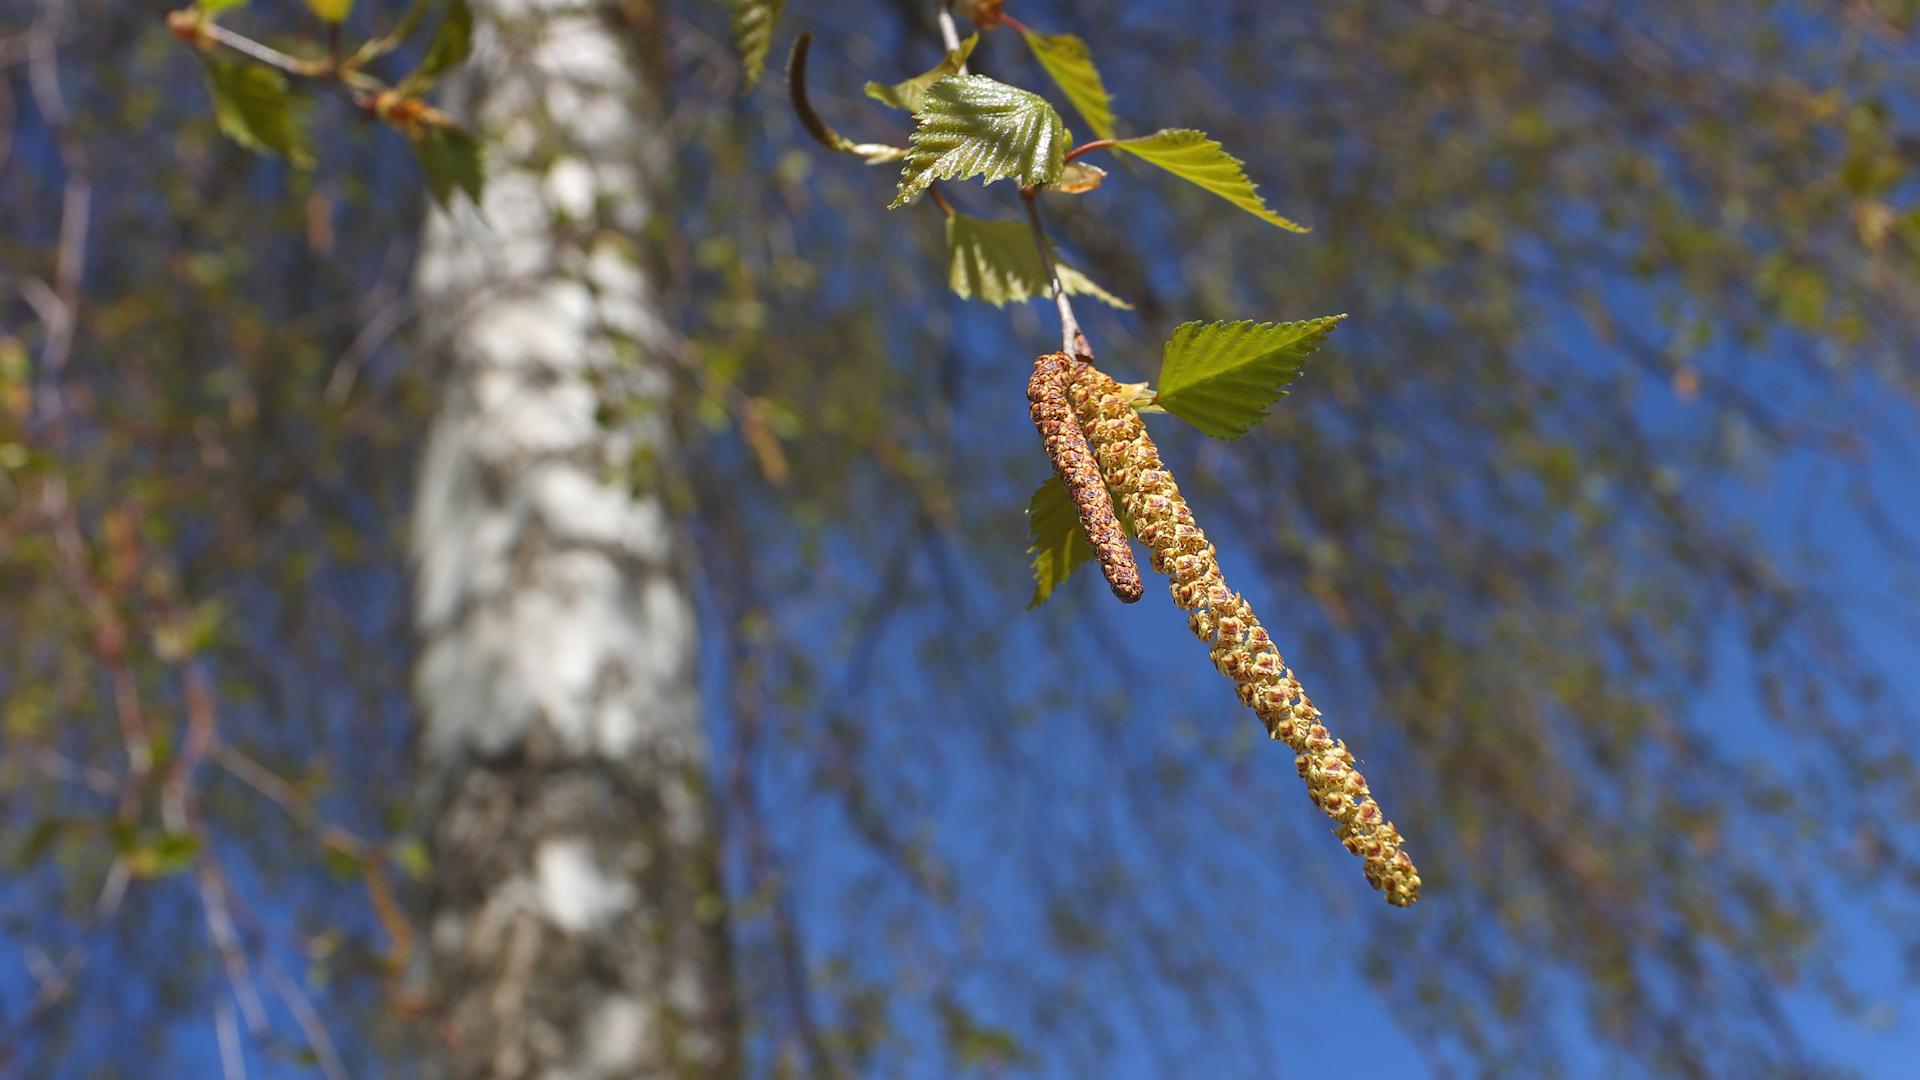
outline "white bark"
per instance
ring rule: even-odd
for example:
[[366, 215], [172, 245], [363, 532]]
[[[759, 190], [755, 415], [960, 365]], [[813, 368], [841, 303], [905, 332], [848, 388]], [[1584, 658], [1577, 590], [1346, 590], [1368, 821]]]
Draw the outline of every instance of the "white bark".
[[[477, 30], [456, 113], [489, 147], [484, 204], [431, 218], [416, 279], [427, 338], [450, 349], [443, 404], [427, 445], [415, 518], [424, 808], [431, 822], [436, 870], [429, 915], [435, 1000], [449, 1033], [449, 1071], [456, 1076], [604, 1077], [727, 1071], [733, 1062], [711, 822], [704, 791], [705, 749], [696, 697], [696, 625], [681, 550], [655, 479], [673, 462], [656, 286], [638, 258], [664, 165], [660, 99], [618, 8], [566, 0], [472, 0]], [[608, 402], [627, 420], [603, 424], [596, 414]]]

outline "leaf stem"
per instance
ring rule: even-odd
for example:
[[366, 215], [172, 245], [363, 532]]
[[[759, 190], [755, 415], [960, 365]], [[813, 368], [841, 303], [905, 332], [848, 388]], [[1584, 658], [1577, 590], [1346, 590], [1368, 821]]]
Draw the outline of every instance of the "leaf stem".
[[906, 150], [885, 144], [856, 143], [837, 132], [815, 110], [807, 89], [807, 60], [811, 45], [811, 33], [802, 33], [795, 39], [788, 62], [788, 83], [790, 100], [798, 119], [810, 135], [828, 149], [861, 157], [871, 164], [900, 160], [907, 154]]
[[1112, 147], [1118, 140], [1107, 138], [1089, 141], [1068, 151], [1064, 156], [1064, 162], [1071, 162], [1084, 155], [1095, 151]]

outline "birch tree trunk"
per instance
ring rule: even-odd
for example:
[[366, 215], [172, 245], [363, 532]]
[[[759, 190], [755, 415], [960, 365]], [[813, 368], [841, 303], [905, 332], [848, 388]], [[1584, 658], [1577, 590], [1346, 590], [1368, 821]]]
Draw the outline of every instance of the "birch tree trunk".
[[[684, 552], [654, 480], [675, 458], [665, 408], [664, 323], [643, 246], [669, 157], [651, 6], [556, 0], [473, 0], [476, 47], [453, 106], [489, 148], [483, 211], [432, 215], [415, 280], [426, 338], [450, 349], [443, 403], [428, 441], [415, 516], [423, 806], [434, 858], [428, 917], [432, 996], [453, 1077], [591, 1077], [728, 1074], [736, 1069], [713, 823], [704, 784], [706, 752], [697, 703], [696, 632]], [[605, 401], [625, 402], [635, 419], [609, 423], [600, 414]]]

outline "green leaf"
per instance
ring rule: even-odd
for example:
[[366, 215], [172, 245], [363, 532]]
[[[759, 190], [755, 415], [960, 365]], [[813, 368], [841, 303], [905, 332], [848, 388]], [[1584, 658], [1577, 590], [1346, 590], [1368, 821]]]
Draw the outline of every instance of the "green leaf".
[[1011, 178], [1024, 186], [1056, 182], [1063, 172], [1067, 132], [1057, 112], [1039, 96], [983, 76], [952, 76], [937, 81], [927, 92], [920, 109], [892, 209], [904, 204], [934, 181], [985, 176], [985, 182]]
[[1319, 348], [1327, 335], [1344, 318], [1345, 314], [1296, 322], [1272, 324], [1247, 321], [1181, 324], [1166, 344], [1155, 402], [1167, 412], [1183, 418], [1214, 438], [1233, 439], [1245, 434], [1285, 392], [1284, 387], [1299, 375], [1306, 358]]
[[245, 6], [250, 0], [198, 0], [194, 7], [210, 16], [219, 14], [229, 10]]
[[1114, 115], [1109, 94], [1083, 40], [1073, 34], [1042, 34], [1025, 29], [1022, 35], [1031, 50], [1098, 138], [1107, 139], [1114, 137]]
[[[1063, 481], [1055, 473], [1031, 495], [1027, 513], [1035, 590], [1027, 609], [1037, 608], [1082, 565], [1096, 561], [1097, 555], [1080, 524], [1077, 511]], [[1115, 510], [1123, 529], [1131, 536], [1135, 530], [1115, 499]]]
[[442, 207], [448, 207], [455, 192], [461, 192], [478, 205], [483, 185], [483, 159], [481, 149], [473, 137], [460, 129], [442, 126], [427, 126], [411, 142], [424, 171], [434, 200]]
[[732, 0], [732, 30], [737, 50], [740, 54], [748, 88], [753, 87], [762, 75], [774, 32], [784, 5], [784, 0]]
[[1064, 483], [1058, 475], [1052, 475], [1032, 494], [1027, 512], [1030, 541], [1028, 552], [1031, 557], [1035, 589], [1028, 606], [1029, 610], [1037, 607], [1082, 564], [1096, 560], [1096, 554], [1080, 526], [1076, 511]]
[[1243, 163], [1226, 152], [1220, 144], [1199, 131], [1188, 129], [1164, 129], [1151, 135], [1117, 141], [1113, 148], [1136, 156], [1217, 195], [1269, 223], [1290, 231], [1306, 233], [1307, 228], [1278, 215], [1268, 208], [1245, 173]]
[[[354, 0], [305, 0], [306, 5], [311, 12], [323, 21], [330, 24], [338, 24], [344, 22], [353, 8]], [[224, 3], [236, 2], [236, 0], [219, 0]], [[246, 0], [237, 0], [238, 3]]]
[[431, 871], [431, 859], [424, 842], [417, 837], [408, 837], [396, 843], [392, 850], [392, 856], [397, 865], [401, 867], [411, 879], [418, 881], [425, 880]]
[[149, 842], [140, 843], [126, 854], [128, 871], [138, 878], [155, 878], [169, 876], [183, 871], [190, 867], [201, 849], [201, 839], [195, 834], [163, 833]]
[[73, 831], [77, 823], [58, 818], [47, 818], [36, 823], [22, 842], [12, 860], [13, 867], [20, 869], [30, 867], [39, 862], [56, 840], [60, 839], [63, 833]]
[[207, 58], [207, 81], [214, 105], [216, 119], [222, 132], [239, 144], [260, 153], [283, 155], [302, 167], [312, 164], [308, 141], [299, 123], [298, 108], [286, 79], [278, 72], [252, 63]]
[[466, 0], [450, 0], [446, 13], [430, 42], [419, 68], [408, 80], [407, 92], [414, 93], [467, 58], [471, 51], [473, 17]]
[[887, 105], [911, 111], [918, 111], [921, 107], [928, 89], [938, 81], [959, 71], [979, 43], [979, 34], [975, 33], [961, 43], [959, 49], [948, 53], [941, 63], [927, 72], [889, 87], [873, 81], [866, 83], [865, 90], [868, 96]]
[[[955, 213], [947, 218], [950, 287], [959, 297], [980, 299], [1000, 307], [1010, 302], [1050, 296], [1050, 287], [1030, 228], [1025, 222], [985, 220]], [[1131, 309], [1131, 305], [1055, 258], [1063, 287], [1069, 294], [1088, 295], [1117, 308]]]

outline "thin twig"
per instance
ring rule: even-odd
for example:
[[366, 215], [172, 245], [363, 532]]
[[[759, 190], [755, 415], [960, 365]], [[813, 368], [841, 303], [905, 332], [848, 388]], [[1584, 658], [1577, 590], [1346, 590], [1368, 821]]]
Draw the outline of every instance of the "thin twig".
[[[951, 10], [951, 0], [940, 0], [937, 12], [937, 17], [944, 44], [949, 54], [956, 53], [960, 50], [961, 44], [956, 23]], [[958, 66], [958, 73], [962, 75], [970, 74], [967, 65], [964, 61]]]
[[1093, 354], [1089, 343], [1079, 324], [1060, 278], [1038, 210], [1036, 193], [1031, 190], [1023, 190], [1022, 194], [1033, 235], [1059, 314], [1062, 336], [1062, 350], [1082, 363], [1092, 363]]
[[243, 1080], [247, 1075], [232, 1004], [222, 997], [215, 1004], [215, 1021], [217, 1040], [224, 1080]]
[[347, 1074], [336, 1047], [310, 998], [269, 953], [263, 965], [270, 986], [286, 1005], [306, 1039], [315, 1061], [326, 1080], [346, 1080]]

